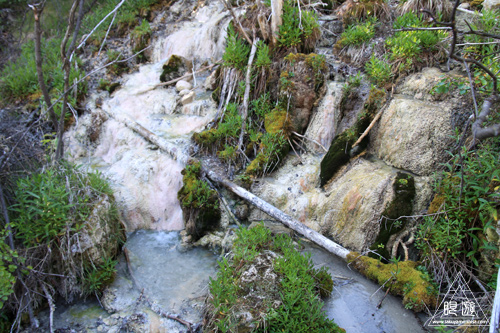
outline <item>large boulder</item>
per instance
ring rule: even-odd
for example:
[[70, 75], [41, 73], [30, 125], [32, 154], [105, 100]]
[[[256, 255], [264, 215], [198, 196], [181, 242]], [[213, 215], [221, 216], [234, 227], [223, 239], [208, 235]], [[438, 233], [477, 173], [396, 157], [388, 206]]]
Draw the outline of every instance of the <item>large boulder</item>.
[[[382, 228], [381, 216], [388, 213], [391, 207], [406, 204], [411, 206], [405, 211], [412, 211], [413, 207], [411, 200], [407, 203], [399, 202], [402, 197], [395, 195], [398, 172], [381, 161], [370, 161], [360, 158], [350, 163], [338, 178], [326, 185], [323, 191], [319, 188], [318, 173], [319, 173], [318, 158], [309, 155], [302, 158], [303, 163], [299, 166], [291, 157], [286, 161], [283, 167], [274, 174], [272, 179], [268, 178], [253, 187], [252, 192], [295, 218], [309, 227], [333, 239], [349, 249], [357, 251], [363, 251], [369, 248], [375, 242]], [[269, 219], [264, 213], [253, 211], [250, 219]]]
[[372, 131], [370, 139], [371, 145], [370, 152], [390, 165], [419, 175], [428, 176], [433, 174], [447, 158], [447, 149], [453, 145], [455, 128], [461, 126], [465, 118], [463, 114], [464, 104], [460, 99], [450, 96], [444, 101], [439, 101], [439, 96], [435, 96], [429, 92], [440, 80], [449, 76], [441, 73], [436, 69], [427, 69], [422, 72], [408, 77], [399, 89], [380, 119], [376, 130]]

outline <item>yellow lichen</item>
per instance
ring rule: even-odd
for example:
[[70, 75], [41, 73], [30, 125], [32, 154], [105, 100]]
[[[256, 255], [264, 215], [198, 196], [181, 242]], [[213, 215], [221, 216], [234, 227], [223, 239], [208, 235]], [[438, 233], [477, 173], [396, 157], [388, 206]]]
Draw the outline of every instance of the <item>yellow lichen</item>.
[[391, 294], [402, 296], [404, 306], [418, 312], [428, 308], [434, 308], [437, 303], [435, 288], [425, 277], [423, 273], [416, 269], [417, 263], [412, 261], [408, 261], [386, 264], [381, 263], [379, 260], [368, 257], [352, 251], [347, 257], [347, 261], [362, 274], [381, 285], [385, 284], [386, 288], [390, 288]]
[[283, 133], [287, 137], [290, 132], [291, 126], [290, 118], [286, 111], [281, 109], [276, 109], [271, 112], [265, 115], [265, 128], [268, 133], [273, 134]]

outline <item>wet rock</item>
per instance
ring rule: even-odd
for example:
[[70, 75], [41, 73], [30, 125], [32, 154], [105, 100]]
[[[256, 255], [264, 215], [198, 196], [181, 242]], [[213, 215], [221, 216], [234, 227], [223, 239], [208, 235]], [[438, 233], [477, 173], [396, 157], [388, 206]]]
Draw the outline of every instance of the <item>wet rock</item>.
[[183, 96], [182, 96], [181, 100], [181, 104], [184, 105], [188, 104], [193, 102], [195, 97], [195, 93], [192, 91], [190, 91], [190, 92]]
[[206, 79], [204, 83], [204, 88], [207, 90], [215, 90], [217, 87], [217, 77], [218, 71], [216, 70], [214, 70]]
[[188, 71], [191, 71], [192, 67], [192, 63], [185, 58], [181, 56], [175, 55], [171, 55], [162, 67], [162, 72], [160, 76], [160, 81], [165, 82], [173, 80], [178, 78]]
[[328, 82], [327, 91], [325, 96], [321, 101], [318, 107], [313, 114], [308, 127], [304, 135], [311, 140], [306, 140], [305, 141], [306, 147], [310, 150], [316, 152], [325, 152], [322, 148], [312, 141], [312, 140], [316, 141], [327, 149], [331, 143], [336, 134], [336, 126], [340, 119], [340, 104], [342, 99], [343, 89], [343, 84], [339, 82]]
[[395, 167], [410, 171], [417, 174], [428, 176], [438, 169], [440, 164], [448, 158], [446, 151], [453, 143], [454, 127], [452, 127], [452, 115], [455, 110], [454, 105], [449, 102], [433, 102], [416, 100], [405, 96], [397, 95], [392, 100], [380, 119], [378, 130], [371, 135], [372, 145], [371, 150], [380, 158]]
[[291, 54], [286, 58], [287, 62], [286, 68], [281, 72], [280, 77], [281, 84], [280, 89], [280, 93], [284, 96], [290, 96], [293, 102], [293, 107], [290, 112], [292, 126], [294, 131], [302, 134], [308, 126], [311, 115], [313, 106], [318, 99], [320, 94], [320, 89], [324, 83], [324, 73], [326, 69], [324, 58], [318, 55], [312, 53], [307, 55], [303, 54]]
[[234, 213], [237, 218], [242, 221], [247, 220], [249, 213], [249, 208], [247, 204], [238, 204], [240, 205], [236, 205], [234, 209]]
[[490, 10], [495, 10], [500, 9], [500, 0], [484, 0], [482, 4], [483, 5], [483, 9]]
[[188, 89], [183, 89], [185, 90], [181, 90], [179, 93], [179, 97], [180, 95], [181, 97], [186, 95], [190, 93], [192, 91]]
[[120, 230], [121, 226], [119, 221], [114, 218], [110, 218], [110, 211], [112, 204], [111, 199], [105, 194], [93, 208], [91, 213], [87, 220], [83, 230], [79, 234], [79, 242], [71, 247], [72, 254], [81, 254], [90, 259], [96, 266], [104, 263], [104, 258], [112, 258], [116, 256], [118, 249], [116, 240], [120, 237], [124, 237]]
[[[303, 165], [294, 166], [291, 159], [287, 159], [283, 167], [274, 174], [273, 179], [266, 179], [265, 183], [253, 187], [252, 192], [295, 218], [309, 227], [333, 239], [349, 249], [362, 251], [370, 247], [375, 240], [380, 230], [380, 224], [379, 220], [382, 214], [395, 198], [393, 186], [396, 176], [395, 170], [380, 161], [368, 161], [361, 158], [349, 164], [339, 176], [325, 187], [324, 191], [317, 187], [319, 185], [317, 176], [319, 172], [318, 157], [308, 155], [303, 157]], [[249, 219], [269, 219], [266, 215], [253, 210]], [[297, 184], [288, 191], [289, 184]]]
[[187, 81], [183, 80], [181, 80], [177, 82], [175, 88], [176, 86], [177, 91], [182, 92], [180, 91], [187, 90], [191, 90], [193, 86], [192, 85], [192, 84]]
[[371, 144], [368, 150], [392, 166], [424, 176], [431, 176], [448, 157], [446, 150], [450, 148], [454, 141], [453, 137], [455, 128], [463, 125], [466, 118], [466, 113], [470, 112], [465, 101], [456, 96], [448, 96], [445, 101], [439, 101], [443, 98], [432, 94], [431, 89], [440, 81], [445, 78], [456, 79], [457, 73], [445, 74], [434, 68], [428, 68], [419, 73], [414, 74], [406, 78], [396, 91], [397, 93], [383, 114], [376, 129], [372, 131], [370, 136]]

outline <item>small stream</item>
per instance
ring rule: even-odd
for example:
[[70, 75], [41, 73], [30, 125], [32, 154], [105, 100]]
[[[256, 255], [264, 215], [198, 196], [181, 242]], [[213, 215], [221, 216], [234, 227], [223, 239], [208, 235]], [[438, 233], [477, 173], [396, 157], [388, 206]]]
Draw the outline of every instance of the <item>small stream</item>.
[[[131, 329], [136, 332], [185, 332], [187, 328], [176, 321], [159, 317], [151, 308], [174, 314], [192, 323], [199, 323], [202, 319], [202, 310], [208, 288], [209, 277], [215, 277], [217, 269], [217, 256], [203, 248], [186, 249], [181, 246], [179, 233], [174, 231], [170, 232], [138, 230], [130, 235], [124, 247], [128, 257], [129, 266], [123, 254], [120, 259], [118, 274], [115, 280], [103, 297], [99, 300], [82, 301], [70, 306], [58, 305], [54, 320], [55, 329], [74, 329], [89, 332], [110, 332]], [[325, 300], [325, 313], [347, 332], [370, 333], [424, 332], [419, 320], [412, 311], [404, 309], [400, 298], [389, 295], [384, 299], [380, 309], [376, 308], [385, 292], [379, 289], [378, 285], [368, 280], [355, 271], [348, 268], [346, 263], [313, 244], [304, 240], [305, 248], [303, 252], [309, 252], [316, 267], [326, 266], [334, 281], [334, 289], [331, 296]], [[48, 328], [48, 310], [40, 315], [43, 327]], [[139, 315], [143, 315], [141, 326], [129, 326]]]

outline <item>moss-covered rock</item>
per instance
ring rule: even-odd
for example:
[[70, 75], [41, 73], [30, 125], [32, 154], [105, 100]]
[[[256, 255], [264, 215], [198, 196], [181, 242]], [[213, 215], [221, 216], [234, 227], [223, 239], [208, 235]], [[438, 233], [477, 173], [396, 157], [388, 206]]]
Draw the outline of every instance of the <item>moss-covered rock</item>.
[[229, 260], [225, 258], [219, 263], [220, 267], [216, 279], [211, 279], [209, 286], [210, 290], [205, 313], [205, 332], [212, 332], [221, 329], [233, 332], [256, 332], [260, 331], [275, 332], [346, 332], [325, 316], [319, 294], [328, 296], [332, 289], [333, 281], [326, 268], [315, 269], [310, 258], [301, 254], [297, 250], [293, 240], [289, 235], [283, 233], [275, 235], [261, 224], [249, 229], [239, 229], [233, 244], [233, 255]]
[[320, 96], [325, 80], [325, 74], [327, 67], [324, 55], [311, 54], [291, 53], [285, 59], [285, 65], [280, 75], [280, 94], [283, 100], [285, 100], [290, 117], [293, 130], [299, 133], [303, 133], [307, 127], [312, 111], [313, 106]]
[[271, 112], [265, 115], [265, 121], [264, 123], [266, 131], [271, 134], [275, 134], [282, 133], [288, 137], [291, 129], [290, 118], [286, 111], [280, 108], [276, 108]]
[[436, 307], [437, 303], [437, 291], [427, 275], [416, 269], [418, 265], [416, 262], [408, 261], [386, 264], [383, 263], [378, 260], [366, 256], [362, 256], [358, 253], [352, 251], [347, 257], [348, 262], [361, 273], [368, 278], [390, 289], [390, 293], [394, 295], [402, 296], [404, 306], [418, 312], [422, 311], [427, 308], [431, 309]]
[[201, 175], [201, 165], [199, 161], [190, 161], [184, 170], [181, 172], [183, 176], [183, 185], [177, 194], [184, 214], [184, 218], [186, 225], [186, 232], [196, 240], [203, 236], [207, 232], [217, 226], [220, 219], [220, 212], [217, 192], [211, 188], [206, 181], [200, 179]]
[[184, 57], [176, 55], [172, 55], [162, 67], [162, 72], [160, 76], [160, 82], [166, 82], [175, 79], [183, 75], [185, 72], [190, 71], [192, 66]]

